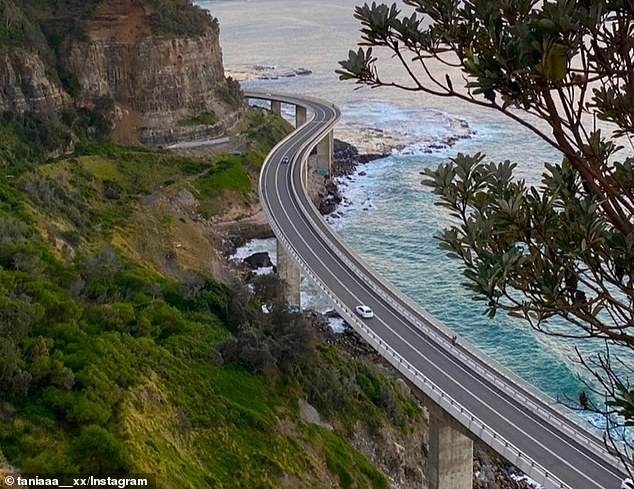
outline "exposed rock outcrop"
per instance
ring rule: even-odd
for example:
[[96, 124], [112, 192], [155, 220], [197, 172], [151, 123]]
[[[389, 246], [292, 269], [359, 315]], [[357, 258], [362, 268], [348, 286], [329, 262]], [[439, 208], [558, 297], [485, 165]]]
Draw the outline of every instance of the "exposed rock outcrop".
[[[322, 215], [331, 215], [335, 218], [340, 217], [336, 214], [333, 214], [344, 199], [344, 197], [337, 185], [337, 178], [342, 177], [349, 177], [355, 173], [357, 166], [385, 156], [381, 154], [361, 154], [355, 145], [336, 139], [334, 141], [334, 148], [332, 170], [332, 178], [324, 182], [318, 189], [317, 198], [315, 202], [319, 210]], [[366, 172], [359, 172], [359, 176], [364, 176]]]
[[[217, 89], [225, 83], [218, 24], [210, 22], [207, 31], [200, 36], [180, 38], [154, 35], [150, 28], [151, 12], [141, 0], [106, 0], [99, 7], [94, 18], [87, 23], [88, 40], [72, 40], [61, 61], [66, 71], [74, 76], [81, 88], [75, 100], [79, 106], [92, 106], [99, 97], [107, 97], [114, 101], [116, 109], [114, 135], [121, 142], [133, 143], [135, 140], [126, 140], [126, 135], [136, 135], [141, 143], [154, 145], [165, 144], [196, 137], [214, 137], [223, 133], [238, 117], [234, 114], [227, 120], [226, 105], [219, 100]], [[205, 112], [212, 113], [220, 120], [214, 125], [195, 124], [184, 126], [180, 123], [184, 118]]]
[[43, 113], [55, 113], [61, 110], [63, 106], [69, 102], [70, 98], [63, 90], [48, 77], [44, 63], [39, 55], [20, 48], [14, 48], [2, 54], [2, 60], [0, 64], [0, 112], [8, 111], [14, 113], [34, 112]]
[[268, 252], [259, 252], [251, 255], [242, 261], [249, 266], [252, 270], [256, 270], [259, 268], [263, 268], [272, 267], [273, 265]]
[[[147, 0], [105, 0], [83, 4], [77, 0], [71, 5], [77, 12], [55, 7], [49, 10], [31, 5], [34, 0], [27, 0], [22, 4], [10, 4], [38, 44], [15, 40], [16, 45], [0, 46], [0, 110], [15, 113], [33, 112], [51, 117], [60, 116], [64, 108], [93, 110], [113, 123], [112, 138], [114, 142], [128, 144], [164, 145], [191, 139], [219, 137], [238, 122], [242, 110], [239, 87], [225, 79], [217, 21], [200, 13], [198, 29], [181, 33], [157, 30], [152, 6], [159, 8]], [[40, 18], [30, 24], [26, 19], [28, 9], [35, 11]], [[55, 35], [44, 36], [44, 31]]]
[[481, 443], [477, 441], [474, 445], [474, 489], [534, 489], [534, 486], [528, 482], [521, 472]]

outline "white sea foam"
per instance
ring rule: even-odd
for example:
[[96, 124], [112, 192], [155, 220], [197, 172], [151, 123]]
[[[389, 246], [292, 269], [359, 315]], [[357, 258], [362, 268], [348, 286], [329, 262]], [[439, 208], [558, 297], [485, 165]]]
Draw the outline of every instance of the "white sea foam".
[[510, 476], [512, 480], [520, 482], [524, 482], [530, 485], [536, 489], [544, 489], [543, 486], [538, 483], [527, 476], [525, 475], [520, 476], [512, 474]]
[[323, 314], [334, 309], [334, 305], [310, 279], [302, 276], [300, 284], [300, 298], [303, 311], [304, 310], [313, 310], [319, 313]]
[[343, 107], [344, 119], [336, 131], [338, 137], [347, 141], [356, 146], [361, 153], [376, 154], [386, 154], [397, 153], [407, 155], [421, 154], [452, 145], [459, 140], [471, 137], [475, 132], [467, 120], [435, 109], [418, 108], [406, 109], [395, 104], [384, 102], [359, 102]]
[[312, 74], [312, 71], [302, 67], [279, 66], [270, 64], [252, 64], [248, 65], [242, 65], [225, 67], [225, 75], [239, 81], [250, 80], [277, 80], [283, 78], [291, 78], [299, 76], [306, 76]]
[[277, 263], [277, 255], [276, 242], [274, 238], [267, 239], [254, 239], [247, 242], [242, 246], [238, 247], [235, 252], [228, 258], [233, 261], [241, 261], [255, 253], [264, 252], [268, 252], [271, 261], [275, 266]]
[[343, 333], [346, 329], [344, 320], [341, 318], [328, 318], [328, 323], [333, 332], [338, 333]]
[[[304, 277], [302, 277], [301, 284], [301, 301], [303, 310], [314, 310], [321, 313], [324, 313], [333, 309], [333, 305], [313, 283]], [[263, 252], [267, 252], [273, 264], [277, 266], [277, 256], [276, 241], [274, 237], [267, 239], [254, 239], [247, 242], [242, 246], [237, 248], [233, 255], [230, 256], [230, 260], [240, 262], [255, 253]], [[273, 272], [272, 267], [263, 267], [254, 271], [259, 275]]]

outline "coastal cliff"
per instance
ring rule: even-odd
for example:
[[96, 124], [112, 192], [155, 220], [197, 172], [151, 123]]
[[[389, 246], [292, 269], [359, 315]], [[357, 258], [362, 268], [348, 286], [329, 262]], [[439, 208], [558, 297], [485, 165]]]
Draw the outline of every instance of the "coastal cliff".
[[[88, 39], [72, 41], [61, 59], [64, 69], [75, 77], [80, 88], [76, 100], [79, 105], [90, 106], [100, 97], [108, 97], [116, 103], [114, 135], [117, 140], [125, 142], [126, 135], [136, 134], [142, 143], [155, 145], [170, 143], [196, 136], [216, 136], [224, 132], [225, 124], [217, 124], [232, 113], [232, 107], [219, 98], [219, 89], [226, 86], [217, 22], [211, 20], [201, 34], [188, 37], [157, 35], [151, 30], [151, 10], [140, 0], [109, 0], [100, 5], [94, 17], [87, 24]], [[213, 114], [212, 124], [195, 124], [195, 118], [201, 114]], [[183, 123], [189, 116], [194, 120], [191, 124]], [[233, 115], [230, 124], [236, 121]]]
[[59, 112], [70, 101], [70, 97], [53, 81], [48, 78], [45, 65], [40, 56], [21, 48], [17, 48], [1, 54], [2, 60], [0, 64], [0, 112], [15, 112], [19, 113], [32, 112], [53, 114]]
[[183, 18], [181, 23], [173, 18], [178, 12], [167, 9], [159, 0], [107, 0], [78, 3], [76, 8], [58, 12], [38, 10], [35, 19], [27, 20], [30, 0], [19, 6], [10, 0], [2, 0], [0, 10], [13, 13], [19, 31], [31, 33], [20, 42], [20, 36], [6, 35], [15, 45], [3, 50], [4, 63], [0, 69], [0, 110], [15, 113], [33, 112], [49, 117], [59, 116], [63, 110], [96, 111], [111, 124], [110, 139], [117, 143], [159, 145], [168, 144], [197, 137], [215, 137], [221, 135], [238, 120], [242, 107], [238, 85], [225, 78], [217, 21], [187, 2], [182, 6]]

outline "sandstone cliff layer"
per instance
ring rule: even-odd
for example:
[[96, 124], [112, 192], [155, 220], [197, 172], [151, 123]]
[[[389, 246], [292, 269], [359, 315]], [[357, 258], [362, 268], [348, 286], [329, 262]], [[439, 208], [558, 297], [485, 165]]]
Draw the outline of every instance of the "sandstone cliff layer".
[[[167, 144], [196, 137], [212, 137], [220, 135], [237, 119], [240, 108], [223, 101], [218, 92], [226, 86], [217, 21], [210, 19], [203, 32], [193, 35], [179, 36], [155, 32], [152, 28], [153, 12], [148, 2], [141, 0], [102, 0], [83, 24], [84, 35], [69, 36], [56, 47], [56, 66], [47, 66], [36, 52], [21, 48], [6, 49], [0, 72], [0, 111], [24, 112], [29, 111], [47, 114], [59, 113], [65, 106], [72, 104], [77, 108], [93, 109], [100, 101], [109, 100], [113, 109], [107, 115], [113, 122], [113, 140], [122, 143]], [[213, 121], [196, 122], [197, 114], [213, 114]], [[66, 80], [63, 88], [58, 79]], [[55, 76], [54, 70], [59, 70], [59, 76]]]
[[50, 80], [42, 59], [36, 54], [20, 48], [15, 48], [0, 55], [0, 112], [7, 112], [21, 113], [25, 112], [52, 113], [58, 112], [70, 101], [70, 97], [54, 82]]
[[108, 97], [115, 101], [117, 112], [115, 123], [115, 135], [120, 141], [127, 134], [135, 134], [141, 142], [149, 144], [164, 144], [207, 134], [216, 135], [219, 130], [200, 126], [180, 127], [178, 123], [189, 115], [210, 111], [223, 120], [227, 115], [226, 107], [218, 100], [217, 89], [225, 80], [217, 23], [210, 23], [206, 33], [192, 38], [173, 38], [154, 35], [150, 28], [150, 11], [141, 0], [108, 0], [100, 6], [94, 19], [88, 23], [88, 40], [71, 42], [62, 61], [65, 69], [76, 78], [81, 89], [76, 102], [87, 107], [98, 97]]

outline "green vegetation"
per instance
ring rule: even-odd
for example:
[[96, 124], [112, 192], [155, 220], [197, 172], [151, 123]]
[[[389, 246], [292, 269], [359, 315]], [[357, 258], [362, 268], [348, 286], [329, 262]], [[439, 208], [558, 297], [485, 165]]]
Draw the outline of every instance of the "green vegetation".
[[214, 166], [210, 162], [132, 147], [123, 147], [105, 144], [83, 144], [78, 144], [76, 156], [43, 165], [15, 179], [16, 185], [36, 204], [42, 221], [48, 222], [49, 235], [54, 236], [62, 229], [68, 232], [70, 228], [84, 237], [110, 239], [115, 228], [125, 225], [132, 212], [137, 208], [136, 203], [141, 197], [172, 183], [177, 179], [199, 174]]
[[244, 117], [242, 129], [245, 135], [247, 147], [246, 155], [248, 160], [259, 170], [268, 152], [277, 142], [291, 132], [292, 126], [269, 111], [261, 109], [253, 109]]
[[258, 320], [254, 316], [254, 311], [243, 306], [249, 299], [250, 293], [241, 289], [234, 290], [230, 302], [231, 313], [230, 324], [233, 335], [219, 345], [219, 351], [224, 361], [238, 364], [256, 373], [280, 372], [289, 375], [298, 382], [310, 402], [331, 419], [335, 419], [346, 431], [352, 431], [355, 421], [362, 419], [370, 427], [377, 428], [388, 419], [392, 425], [405, 429], [417, 417], [418, 409], [415, 404], [404, 396], [396, 384], [381, 374], [375, 366], [364, 360], [354, 360], [348, 355], [330, 345], [320, 343], [315, 336], [314, 327], [300, 315], [288, 312], [286, 305], [281, 300], [281, 284], [275, 276], [256, 277], [252, 284], [255, 295], [259, 302], [268, 304], [271, 312]]
[[[294, 400], [303, 387], [294, 370], [301, 366], [292, 359], [315, 358], [317, 343], [313, 340], [299, 351], [290, 326], [299, 324], [295, 316], [289, 323], [263, 315], [253, 300], [229, 290], [194, 272], [179, 284], [123, 258], [108, 246], [65, 263], [55, 259], [30, 223], [1, 214], [0, 289], [0, 327], [2, 358], [0, 384], [1, 400], [14, 405], [16, 413], [0, 427], [0, 444], [9, 461], [29, 472], [87, 471], [121, 473], [134, 470], [157, 473], [162, 487], [275, 487], [277, 478], [286, 473], [319, 487], [313, 471], [315, 460], [299, 448], [300, 439], [324, 451], [328, 465], [341, 477], [342, 487], [386, 487], [385, 479], [338, 435], [308, 427], [298, 418]], [[251, 328], [268, 328], [270, 338], [288, 341], [279, 355], [286, 363], [249, 372], [243, 368], [217, 362], [216, 345], [236, 329], [233, 325], [242, 312], [248, 314]], [[295, 425], [296, 435], [285, 435], [280, 429], [281, 418]], [[260, 370], [279, 380], [269, 380]], [[342, 466], [337, 460], [352, 461]], [[354, 421], [347, 412], [346, 421]], [[255, 342], [257, 348], [267, 343]]]
[[[253, 139], [244, 142], [245, 153], [205, 159], [188, 158], [158, 151], [100, 143], [76, 142], [75, 154], [44, 163], [46, 130], [39, 135], [43, 142], [28, 148], [25, 142], [49, 122], [6, 120], [0, 127], [7, 134], [2, 173], [12, 178], [0, 178], [0, 411], [0, 458], [25, 471], [43, 473], [113, 473], [146, 472], [156, 474], [160, 487], [275, 488], [283, 476], [303, 487], [330, 487], [324, 476], [347, 488], [386, 488], [387, 480], [343, 438], [359, 421], [374, 428], [386, 425], [405, 430], [419, 419], [418, 408], [404, 397], [397, 384], [381, 375], [373, 366], [321, 343], [307, 322], [278, 303], [272, 314], [264, 314], [258, 304], [279, 298], [279, 283], [259, 283], [256, 297], [241, 286], [227, 287], [196, 271], [179, 271], [177, 279], [166, 277], [150, 264], [139, 260], [122, 243], [122, 237], [141, 232], [143, 241], [157, 240], [181, 219], [161, 211], [150, 234], [130, 227], [131, 216], [158, 197], [189, 189], [204, 203], [252, 193], [254, 178], [266, 151], [289, 128], [257, 110], [247, 115], [243, 128]], [[298, 398], [307, 398], [337, 427], [335, 433], [307, 424], [299, 415]], [[51, 126], [51, 146], [57, 145], [55, 126]]]
[[15, 174], [23, 169], [44, 161], [49, 154], [69, 146], [71, 142], [71, 135], [66, 126], [59, 122], [34, 113], [26, 113], [22, 115], [18, 115], [5, 112], [0, 115], [0, 168]]
[[104, 114], [111, 108], [112, 100], [103, 98], [92, 110], [82, 109], [78, 112], [70, 108], [65, 110], [58, 119], [55, 115], [48, 116], [29, 112], [21, 114], [15, 114], [8, 112], [0, 113], [0, 168], [9, 171], [14, 175], [46, 161], [51, 155], [68, 152], [73, 146], [78, 138], [82, 141], [105, 141], [110, 134], [111, 124]]
[[[0, 44], [10, 43], [39, 51], [45, 45], [53, 51], [60, 47], [65, 39], [69, 37], [81, 39], [85, 38], [85, 22], [92, 17], [102, 0], [71, 0], [44, 2], [40, 0], [0, 0]], [[181, 36], [195, 36], [203, 34], [211, 29], [217, 30], [217, 20], [211, 17], [208, 11], [193, 5], [191, 0], [143, 0], [151, 11], [151, 27], [157, 34]]]
[[251, 109], [243, 117], [240, 128], [243, 135], [243, 145], [241, 154], [219, 156], [210, 160], [208, 169], [191, 180], [191, 185], [187, 187], [200, 202], [199, 211], [203, 216], [208, 217], [221, 213], [227, 204], [227, 199], [248, 205], [255, 203], [256, 195], [255, 184], [259, 170], [267, 154], [276, 143], [290, 132], [291, 128], [289, 124], [267, 111], [258, 109]]
[[211, 168], [205, 172], [205, 174], [197, 178], [194, 184], [200, 197], [216, 197], [220, 195], [226, 190], [232, 190], [245, 194], [251, 190], [251, 182], [246, 169], [243, 165], [242, 158], [238, 155], [228, 155], [219, 157], [213, 160]]
[[366, 486], [375, 489], [388, 489], [389, 485], [384, 476], [362, 456], [357, 452], [351, 452], [344, 441], [339, 437], [331, 432], [317, 426], [310, 426], [306, 431], [304, 435], [304, 440], [310, 443], [316, 443], [320, 450], [324, 452], [326, 460], [327, 468], [336, 475], [339, 483], [339, 487], [343, 489], [351, 489], [359, 487], [357, 482], [358, 478], [357, 474], [362, 474], [368, 482]]
[[208, 31], [211, 27], [217, 32], [218, 27], [217, 20], [211, 17], [208, 11], [192, 4], [191, 0], [145, 0], [152, 12], [151, 17], [153, 30], [160, 34], [169, 34], [177, 36], [190, 35], [201, 35]]
[[187, 117], [182, 119], [178, 121], [178, 125], [181, 126], [210, 125], [214, 125], [218, 120], [216, 114], [213, 112], [206, 111], [193, 116]]
[[241, 87], [239, 82], [231, 77], [227, 77], [224, 85], [222, 85], [216, 89], [216, 93], [223, 102], [227, 104], [231, 108], [236, 110], [244, 105], [244, 98]]
[[17, 3], [13, 0], [0, 0], [0, 52], [4, 51], [7, 46], [27, 46], [31, 45], [36, 46], [44, 44], [45, 40], [37, 24], [25, 14], [21, 7], [21, 2]]
[[[75, 142], [75, 155], [44, 164], [48, 154], [71, 146], [71, 135], [62, 123], [31, 114], [20, 116], [3, 115], [0, 122], [0, 172], [36, 204], [41, 222], [46, 222], [50, 239], [71, 233], [110, 239], [118, 228], [125, 227], [132, 213], [137, 211], [139, 198], [167, 187], [184, 188], [193, 193], [200, 202], [200, 212], [208, 217], [223, 211], [229, 197], [247, 205], [255, 202], [254, 182], [265, 155], [276, 141], [287, 134], [288, 124], [259, 110], [247, 112], [242, 128], [247, 137], [242, 154], [220, 156], [207, 159], [196, 159], [135, 147], [125, 147], [104, 143], [93, 143], [84, 138]], [[75, 122], [75, 128], [82, 127]]]

